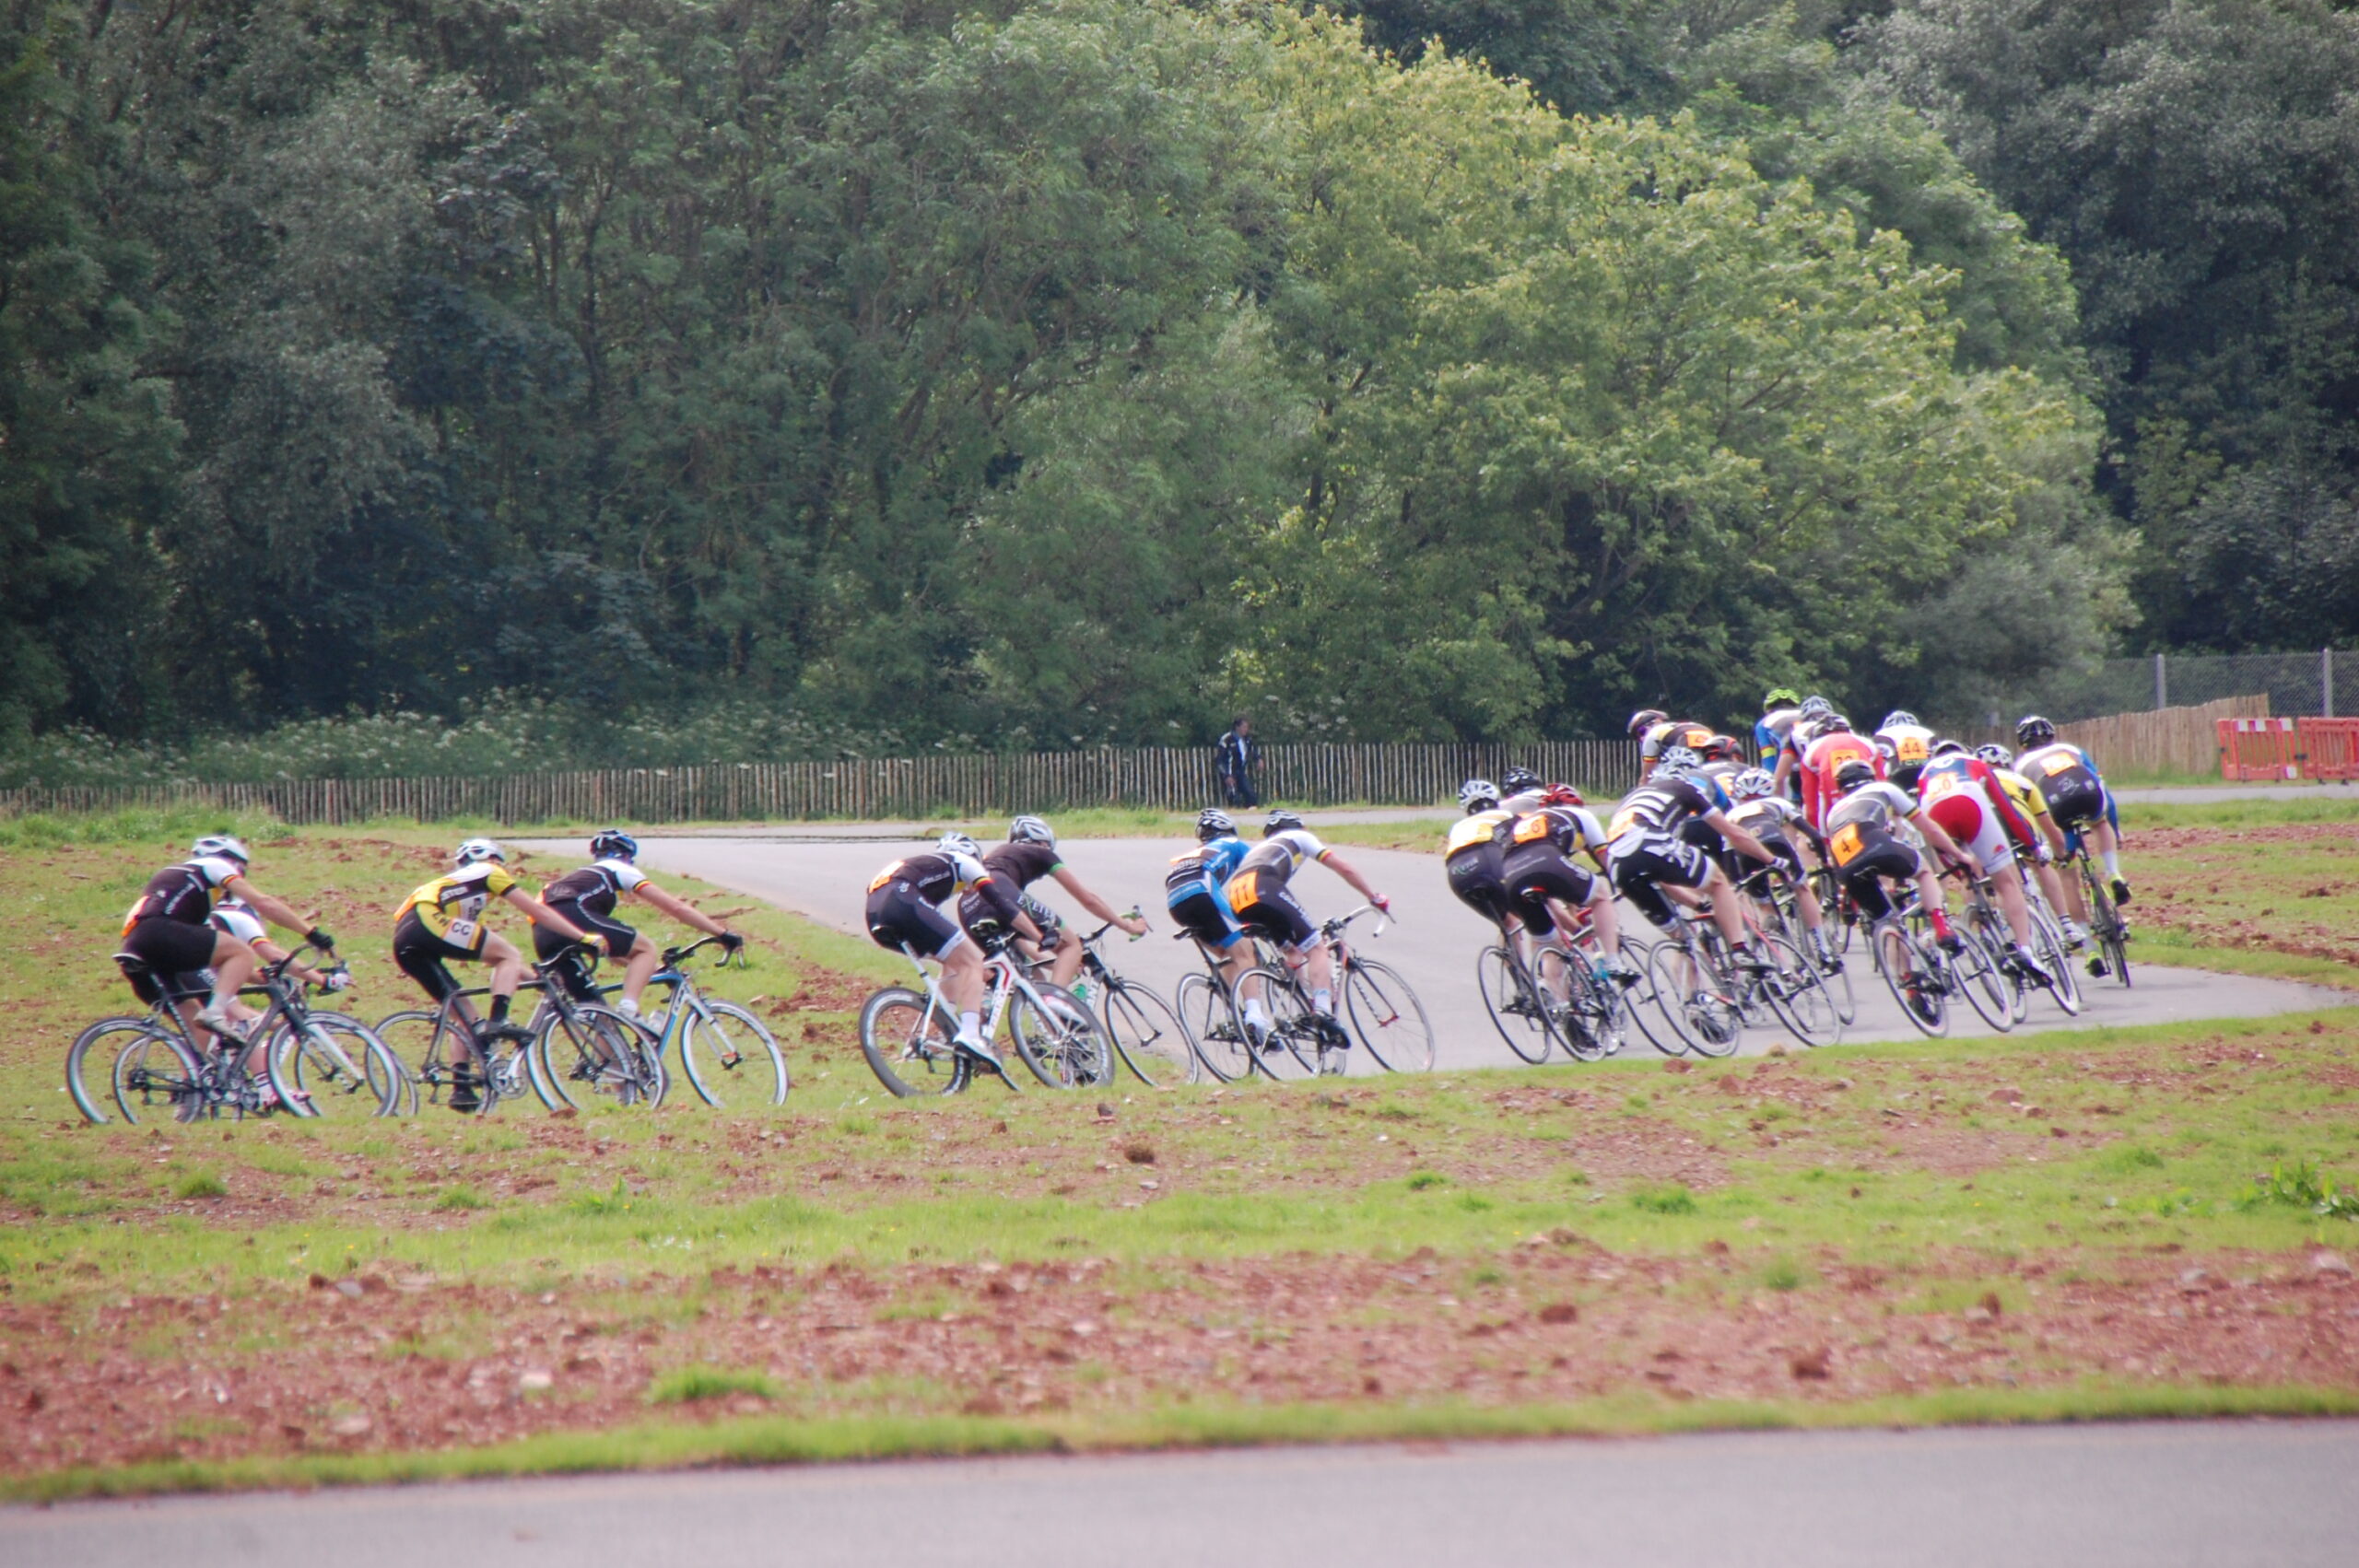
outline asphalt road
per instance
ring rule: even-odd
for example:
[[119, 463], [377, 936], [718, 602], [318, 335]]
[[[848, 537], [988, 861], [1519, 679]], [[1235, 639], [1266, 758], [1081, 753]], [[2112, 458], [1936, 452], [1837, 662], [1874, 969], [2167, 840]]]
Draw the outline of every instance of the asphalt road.
[[[1516, 1059], [1488, 1023], [1475, 981], [1475, 961], [1490, 929], [1450, 895], [1434, 856], [1344, 847], [1340, 850], [1394, 901], [1396, 919], [1382, 934], [1364, 937], [1360, 951], [1400, 970], [1424, 1002], [1437, 1032], [1438, 1069], [1515, 1065]], [[734, 838], [645, 835], [640, 861], [652, 871], [682, 872], [784, 906], [840, 930], [862, 934], [866, 884], [882, 864], [923, 842], [915, 838]], [[2087, 1007], [2075, 1021], [2045, 998], [2036, 1000], [2024, 1028], [2096, 1027], [2265, 1014], [2348, 1004], [2349, 994], [2322, 987], [2152, 965], [2134, 968], [2135, 986], [2126, 991], [2110, 981], [2086, 983]], [[1183, 971], [1199, 964], [1192, 944], [1175, 942], [1159, 896], [1166, 864], [1185, 845], [1177, 839], [1068, 839], [1063, 846], [1068, 863], [1086, 883], [1120, 908], [1139, 902], [1157, 931], [1133, 943], [1116, 935], [1105, 952], [1116, 970], [1169, 991]], [[1918, 1037], [1875, 974], [1864, 949], [1855, 945], [1848, 965], [1860, 1012], [1846, 1043]], [[1307, 867], [1294, 884], [1315, 917], [1341, 913], [1358, 901], [1346, 884], [1321, 868]], [[1095, 927], [1053, 883], [1044, 881], [1032, 890], [1072, 920]], [[1756, 1054], [1788, 1038], [1778, 1031], [1747, 1029], [1741, 1049]], [[1959, 1004], [1951, 1033], [1963, 1036], [1987, 1028]], [[535, 851], [580, 853], [580, 844], [533, 843]], [[1643, 921], [1625, 905], [1624, 919], [1643, 933]]]
[[2304, 1568], [2351, 1563], [2359, 1536], [2359, 1422], [2253, 1422], [1812, 1433], [1726, 1433], [1646, 1440], [1257, 1450], [617, 1476], [0, 1509], [0, 1562], [46, 1568], [411, 1568], [411, 1564], [851, 1568], [1203, 1568], [1442, 1567], [1497, 1563], [1660, 1568]]

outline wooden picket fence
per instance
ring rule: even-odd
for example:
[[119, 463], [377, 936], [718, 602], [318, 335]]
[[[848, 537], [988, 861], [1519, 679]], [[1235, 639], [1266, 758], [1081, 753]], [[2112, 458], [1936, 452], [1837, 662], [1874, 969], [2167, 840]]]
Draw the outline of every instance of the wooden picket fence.
[[[2270, 717], [2271, 697], [2263, 694], [2225, 698], [2201, 705], [2126, 713], [2060, 724], [2059, 738], [2087, 750], [2109, 778], [2173, 774], [2211, 777], [2218, 774], [2219, 758], [2216, 720]], [[2010, 730], [1976, 736], [2013, 746], [2013, 735]]]
[[[327, 779], [113, 788], [77, 787], [0, 791], [0, 816], [202, 804], [237, 812], [265, 812], [290, 825], [343, 824], [382, 818], [428, 821], [476, 816], [505, 824], [558, 819], [640, 824], [970, 816], [1108, 805], [1191, 811], [1218, 801], [1210, 748], [1093, 749], [1030, 755], [940, 755], [908, 758], [532, 773], [495, 777]], [[1627, 787], [1637, 765], [1635, 742], [1584, 740], [1511, 746], [1441, 744], [1282, 744], [1264, 747], [1260, 783], [1264, 801], [1297, 805], [1449, 803], [1465, 777], [1494, 777], [1515, 763], [1608, 795]]]

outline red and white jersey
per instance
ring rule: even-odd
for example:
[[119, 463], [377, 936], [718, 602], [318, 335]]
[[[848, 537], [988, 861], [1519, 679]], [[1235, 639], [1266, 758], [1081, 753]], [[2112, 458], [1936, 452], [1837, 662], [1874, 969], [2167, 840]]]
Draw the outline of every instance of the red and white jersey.
[[1820, 734], [1809, 743], [1802, 756], [1802, 805], [1806, 815], [1814, 830], [1825, 832], [1826, 810], [1840, 793], [1836, 785], [1836, 774], [1853, 760], [1867, 763], [1882, 778], [1883, 769], [1878, 751], [1872, 738], [1848, 731], [1832, 731]]

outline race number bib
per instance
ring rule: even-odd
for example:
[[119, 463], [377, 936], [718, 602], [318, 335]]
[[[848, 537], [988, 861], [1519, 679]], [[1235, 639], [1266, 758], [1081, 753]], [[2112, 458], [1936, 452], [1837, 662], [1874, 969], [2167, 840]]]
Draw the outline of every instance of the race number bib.
[[478, 920], [460, 916], [450, 921], [444, 933], [444, 940], [452, 945], [472, 949], [476, 945], [481, 930]]
[[1924, 738], [1911, 735], [1902, 737], [1897, 743], [1896, 755], [1900, 761], [1909, 763], [1921, 763], [1928, 759], [1929, 750]]
[[1625, 809], [1616, 813], [1608, 828], [1608, 839], [1619, 838], [1637, 825], [1637, 819], [1634, 810]]
[[1550, 825], [1543, 816], [1534, 814], [1517, 823], [1512, 837], [1514, 843], [1520, 845], [1534, 842], [1546, 837]]
[[886, 886], [898, 876], [906, 861], [897, 860], [879, 872], [868, 885], [867, 891], [873, 893]]
[[1224, 887], [1224, 895], [1232, 909], [1240, 909], [1257, 902], [1257, 872], [1245, 872], [1232, 878]]
[[2052, 777], [2078, 766], [2076, 759], [2068, 755], [2060, 755], [2043, 760], [2043, 772], [2046, 776]]
[[1847, 865], [1860, 855], [1865, 848], [1860, 825], [1854, 824], [1840, 828], [1829, 840], [1829, 848], [1838, 865]]

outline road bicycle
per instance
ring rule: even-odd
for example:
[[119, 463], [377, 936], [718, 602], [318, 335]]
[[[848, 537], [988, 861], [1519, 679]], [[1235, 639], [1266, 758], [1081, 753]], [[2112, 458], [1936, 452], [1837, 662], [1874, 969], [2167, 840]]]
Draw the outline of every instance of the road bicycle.
[[2087, 959], [2087, 972], [2092, 978], [2112, 977], [2127, 989], [2133, 985], [2126, 947], [2131, 933], [2084, 842], [2076, 844], [2061, 869], [2079, 879], [2088, 914], [2088, 930], [2096, 949]]
[[[1535, 946], [1541, 967], [1537, 973], [1511, 935], [1502, 930], [1502, 942], [1484, 950], [1477, 957], [1478, 989], [1496, 1028], [1516, 1056], [1535, 1065], [1545, 1060], [1554, 1046], [1576, 1060], [1593, 1061], [1620, 1052], [1626, 1043], [1632, 1006], [1621, 980], [1597, 973], [1596, 938], [1586, 913], [1570, 939], [1553, 938]], [[1623, 963], [1636, 966], [1625, 946]], [[1561, 988], [1545, 983], [1552, 976], [1561, 979]]]
[[[1271, 1077], [1320, 1074], [1322, 1050], [1356, 1043], [1381, 1071], [1429, 1071], [1435, 1059], [1435, 1037], [1425, 1010], [1407, 982], [1387, 965], [1361, 957], [1348, 938], [1348, 927], [1364, 915], [1382, 913], [1370, 903], [1323, 922], [1320, 933], [1331, 949], [1335, 987], [1335, 1011], [1320, 1014], [1302, 979], [1303, 963], [1285, 954], [1248, 971], [1236, 989], [1239, 998], [1259, 998], [1268, 1011], [1268, 1030], [1252, 1053], [1254, 1064]], [[1380, 935], [1386, 924], [1380, 918], [1375, 932]]]
[[2010, 1013], [2009, 1024], [1997, 1024], [1979, 1004], [1981, 989], [1968, 991], [1968, 999], [1994, 1027], [2009, 1027], [2028, 1019], [2030, 994], [2035, 989], [2046, 990], [2070, 1017], [2082, 1011], [2081, 997], [2060, 929], [2047, 918], [2044, 905], [2026, 877], [2023, 889], [2031, 935], [2030, 949], [2044, 976], [2036, 980], [2025, 972], [2015, 948], [2013, 929], [1996, 905], [1994, 886], [1986, 875], [1960, 873], [1966, 886], [1966, 906], [1961, 917], [1970, 935], [1991, 958], [1996, 972], [2004, 982]]
[[[687, 959], [722, 938], [709, 935], [689, 946], [666, 949], [650, 983], [667, 988], [663, 1012], [653, 1021], [642, 1016], [637, 1021], [650, 1053], [661, 1061], [671, 1047], [690, 1086], [706, 1105], [718, 1108], [784, 1105], [792, 1085], [788, 1065], [774, 1036], [748, 1008], [707, 995], [686, 966]], [[587, 1059], [572, 1062], [569, 1078], [559, 1081], [565, 1089], [594, 1086], [595, 1077]], [[720, 966], [748, 967], [742, 944], [723, 954]], [[535, 1059], [535, 1066], [544, 1073], [556, 1074], [560, 1064]], [[618, 983], [596, 987], [602, 997], [621, 990]]]
[[1153, 989], [1118, 975], [1105, 961], [1099, 946], [1113, 923], [1109, 922], [1085, 937], [1074, 938], [1082, 943], [1084, 971], [1096, 994], [1084, 996], [1078, 985], [1074, 989], [1086, 1005], [1094, 1005], [1105, 1035], [1121, 1062], [1143, 1083], [1157, 1088], [1199, 1081], [1204, 1071], [1178, 1013]]
[[1680, 916], [1648, 954], [1657, 1008], [1684, 1047], [1707, 1057], [1725, 1057], [1735, 1051], [1743, 1027], [1775, 1022], [1808, 1047], [1837, 1042], [1845, 1024], [1821, 971], [1790, 942], [1750, 923], [1751, 958], [1739, 958], [1708, 915], [1708, 907], [1702, 916]]
[[658, 1106], [669, 1091], [668, 1072], [640, 1025], [604, 1004], [574, 998], [559, 971], [581, 961], [572, 951], [532, 965], [533, 977], [519, 989], [540, 993], [534, 1012], [523, 1026], [526, 1043], [483, 1040], [458, 1004], [462, 999], [488, 995], [488, 987], [458, 990], [435, 1008], [400, 1011], [378, 1022], [377, 1032], [405, 1061], [416, 1062], [414, 1073], [428, 1101], [447, 1104], [441, 1091], [453, 1082], [456, 1064], [471, 1058], [479, 1069], [478, 1114], [488, 1114], [500, 1103], [531, 1093], [549, 1109], [583, 1108], [604, 1102], [628, 1106]]
[[[108, 1106], [127, 1123], [162, 1117], [180, 1121], [266, 1114], [277, 1109], [295, 1116], [394, 1116], [415, 1106], [415, 1092], [392, 1052], [360, 1020], [310, 1007], [303, 983], [288, 975], [296, 954], [264, 967], [241, 993], [268, 999], [243, 1038], [184, 1020], [179, 1004], [206, 999], [212, 988], [198, 976], [159, 975], [135, 954], [118, 954], [115, 962], [134, 986], [158, 994], [147, 1015], [105, 1018], [87, 1027], [68, 1047], [65, 1074], [68, 1091], [85, 1119], [96, 1125], [109, 1121]], [[89, 1080], [93, 1063], [107, 1064], [106, 1094], [102, 1099]]]
[[1905, 905], [1871, 927], [1871, 942], [1878, 969], [1911, 1025], [1931, 1037], [1948, 1034], [1951, 1000], [1962, 997], [1993, 1028], [2002, 1033], [2012, 1030], [2015, 1021], [2010, 980], [2000, 971], [2000, 961], [1978, 932], [1952, 926], [1953, 942], [1947, 946], [1933, 938], [1929, 916], [1913, 888]]
[[[1086, 1006], [1060, 987], [1035, 981], [1000, 942], [979, 937], [989, 953], [980, 1032], [986, 1042], [996, 1037], [1003, 1021], [1015, 1052], [1041, 1083], [1060, 1090], [1101, 1085], [1112, 1079], [1113, 1055], [1104, 1032]], [[899, 947], [918, 977], [920, 988], [886, 987], [869, 996], [860, 1012], [858, 1029], [863, 1054], [881, 1083], [898, 1098], [963, 1093], [970, 1082], [979, 1059], [955, 1045], [957, 1012], [941, 993], [937, 977], [906, 942]], [[1013, 1092], [1018, 1085], [1003, 1069], [995, 1073]]]
[[1831, 901], [1813, 872], [1808, 884], [1819, 900], [1821, 930], [1833, 962], [1817, 964], [1807, 927], [1802, 920], [1798, 889], [1804, 884], [1783, 863], [1736, 866], [1743, 874], [1733, 879], [1743, 902], [1748, 926], [1788, 942], [1818, 970], [1842, 1026], [1848, 1027], [1858, 1021], [1857, 999], [1845, 959], [1849, 942], [1848, 920], [1852, 918], [1846, 895], [1841, 907]]

